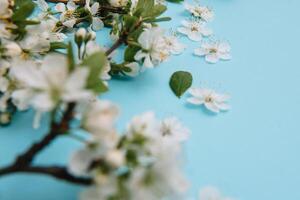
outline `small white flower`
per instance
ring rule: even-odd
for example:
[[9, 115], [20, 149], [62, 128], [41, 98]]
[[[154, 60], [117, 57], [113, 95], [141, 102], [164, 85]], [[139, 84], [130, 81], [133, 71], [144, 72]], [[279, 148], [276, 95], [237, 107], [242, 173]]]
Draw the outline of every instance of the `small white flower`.
[[189, 11], [194, 17], [198, 17], [203, 20], [207, 22], [212, 20], [214, 16], [214, 12], [213, 14], [212, 10], [205, 6], [195, 5], [191, 5], [187, 3], [184, 4], [185, 9]]
[[226, 42], [214, 41], [212, 42], [206, 42], [202, 43], [200, 48], [195, 49], [194, 54], [200, 56], [205, 56], [205, 60], [210, 63], [217, 63], [220, 59], [225, 60], [229, 60], [231, 59], [230, 50], [231, 50], [230, 45]]
[[156, 118], [155, 119], [155, 114], [152, 112], [147, 112], [140, 115], [134, 116], [130, 123], [128, 125], [127, 130], [129, 134], [143, 134], [151, 137], [158, 136], [160, 135], [159, 127], [160, 129], [159, 124]]
[[138, 41], [142, 48], [142, 50], [138, 51], [134, 57], [136, 61], [142, 61], [145, 68], [152, 68], [157, 65], [161, 62], [166, 60], [169, 56], [169, 51], [164, 46], [163, 39], [163, 35], [164, 31], [161, 28], [157, 27], [149, 27], [151, 28], [146, 28], [143, 33], [139, 36]]
[[73, 28], [73, 27], [76, 23], [77, 20], [75, 16], [74, 16], [76, 8], [78, 7], [73, 0], [69, 0], [66, 6], [64, 3], [60, 3], [56, 4], [55, 8], [56, 10], [57, 11], [61, 13], [60, 17], [60, 21], [61, 21], [63, 25], [69, 28]]
[[163, 120], [161, 123], [160, 132], [161, 130], [162, 135], [168, 139], [172, 139], [179, 142], [182, 142], [187, 140], [189, 136], [189, 130], [181, 124], [181, 123], [178, 119], [174, 117], [170, 117]]
[[207, 186], [203, 188], [199, 191], [199, 200], [234, 200], [231, 198], [222, 196], [219, 190], [216, 188], [212, 186]]
[[92, 19], [92, 29], [95, 31], [97, 31], [103, 28], [104, 27], [104, 23], [103, 22], [100, 18], [101, 17], [97, 16], [99, 10], [100, 4], [97, 2], [95, 2], [91, 7], [90, 4], [90, 0], [86, 0], [85, 8], [91, 13]]
[[201, 41], [203, 36], [208, 36], [212, 35], [212, 30], [206, 27], [205, 23], [202, 22], [198, 20], [190, 21], [183, 20], [182, 23], [183, 26], [178, 28], [178, 32], [183, 33], [181, 34], [187, 35], [190, 40], [197, 41]]
[[187, 101], [192, 104], [198, 105], [202, 105], [202, 104], [208, 109], [213, 112], [218, 113], [221, 111], [225, 111], [230, 109], [229, 105], [225, 102], [228, 101], [230, 97], [229, 95], [221, 94], [216, 93], [214, 90], [202, 88], [193, 88], [189, 90], [189, 93], [193, 96], [189, 98], [188, 97]]
[[[14, 91], [13, 96], [17, 102], [24, 102], [24, 100], [28, 100], [28, 105], [32, 105], [37, 111], [46, 112], [52, 110], [61, 100], [65, 102], [74, 102], [84, 100], [93, 95], [92, 92], [85, 89], [86, 81], [90, 71], [85, 67], [77, 68], [69, 74], [66, 57], [59, 54], [48, 54], [42, 62], [41, 66], [32, 61], [23, 61], [17, 60], [12, 65], [11, 72], [12, 76], [20, 83], [23, 88]], [[31, 99], [27, 97], [31, 95]]]
[[114, 132], [114, 127], [117, 116], [118, 118], [119, 111], [118, 107], [109, 101], [101, 100], [96, 100], [96, 101], [89, 104], [84, 114], [83, 115], [82, 125], [84, 129], [88, 131], [97, 135], [99, 134], [99, 135], [107, 133]]
[[49, 7], [48, 3], [44, 0], [37, 0], [36, 3], [41, 10], [41, 11], [46, 12], [48, 11]]
[[177, 37], [173, 35], [168, 35], [170, 36], [165, 36], [163, 37], [164, 41], [164, 44], [167, 50], [172, 54], [177, 55], [182, 53], [186, 47], [186, 46], [179, 42]]

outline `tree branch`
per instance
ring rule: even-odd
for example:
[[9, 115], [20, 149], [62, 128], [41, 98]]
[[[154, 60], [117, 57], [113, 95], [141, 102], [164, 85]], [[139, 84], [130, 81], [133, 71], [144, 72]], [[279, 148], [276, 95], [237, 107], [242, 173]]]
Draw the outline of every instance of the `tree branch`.
[[67, 108], [59, 124], [54, 121], [51, 122], [51, 127], [49, 132], [42, 140], [38, 142], [33, 144], [27, 151], [17, 157], [14, 163], [4, 168], [0, 169], [0, 176], [1, 176], [17, 172], [25, 172], [38, 173], [47, 174], [60, 179], [65, 179], [70, 182], [75, 181], [73, 182], [77, 183], [77, 179], [67, 172], [64, 168], [54, 167], [46, 168], [48, 167], [34, 167], [30, 166], [36, 155], [45, 148], [55, 139], [60, 135], [64, 133], [69, 130], [69, 124], [73, 117], [73, 112], [75, 108], [76, 104], [74, 103], [70, 103]]
[[66, 168], [57, 166], [46, 167], [42, 166], [30, 166], [26, 167], [21, 167], [23, 168], [15, 167], [7, 167], [0, 170], [0, 176], [3, 176], [8, 175], [14, 173], [27, 173], [38, 174], [42, 174], [50, 176], [72, 183], [84, 185], [90, 185], [93, 183], [92, 179], [88, 178], [76, 177], [69, 173]]

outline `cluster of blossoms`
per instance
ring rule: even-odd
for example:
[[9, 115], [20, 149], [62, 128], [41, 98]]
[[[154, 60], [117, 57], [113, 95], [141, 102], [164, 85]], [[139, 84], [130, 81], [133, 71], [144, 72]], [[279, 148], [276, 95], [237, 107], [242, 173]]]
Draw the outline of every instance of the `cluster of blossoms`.
[[[171, 117], [160, 121], [150, 112], [134, 117], [122, 135], [117, 132], [115, 124], [119, 111], [118, 107], [109, 101], [97, 99], [100, 95], [108, 90], [108, 80], [115, 76], [135, 76], [144, 70], [158, 65], [173, 54], [180, 54], [185, 48], [174, 35], [166, 35], [156, 22], [171, 20], [161, 16], [167, 8], [162, 1], [146, 0], [133, 0], [87, 1], [79, 6], [77, 1], [70, 0], [66, 5], [61, 3], [51, 6], [43, 0], [0, 0], [0, 124], [8, 124], [12, 113], [29, 109], [35, 110], [34, 127], [38, 128], [42, 114], [48, 114], [50, 121], [49, 133], [42, 140], [16, 159], [12, 165], [0, 170], [1, 176], [12, 169], [16, 172], [29, 171], [34, 157], [59, 135], [75, 136], [75, 130], [83, 131], [88, 139], [84, 140], [84, 147], [73, 154], [67, 169], [61, 167], [59, 176], [47, 168], [42, 169], [43, 173], [72, 182], [88, 183], [90, 187], [80, 195], [83, 200], [112, 200], [116, 199], [133, 200], [141, 200], [184, 199], [188, 184], [182, 172], [182, 144], [188, 137], [189, 131], [175, 118]], [[224, 102], [228, 97], [218, 95], [210, 91], [192, 91], [195, 97], [189, 100], [194, 103], [202, 104], [216, 111], [226, 109]], [[96, 44], [96, 32], [106, 27], [111, 27], [111, 33], [114, 43], [109, 49]], [[120, 45], [126, 45], [123, 62], [117, 63], [114, 58], [114, 52]], [[197, 16], [204, 20], [209, 20], [209, 13]], [[34, 15], [36, 4], [39, 8], [39, 15]], [[209, 196], [204, 197], [200, 195], [201, 200], [213, 199]], [[192, 34], [191, 38], [199, 38], [199, 35]], [[71, 37], [65, 36], [74, 33]], [[35, 166], [35, 170], [41, 169]]]
[[[230, 51], [231, 49], [228, 42], [209, 39], [208, 41], [203, 38], [206, 38], [212, 36], [213, 32], [211, 29], [207, 28], [207, 23], [213, 20], [214, 16], [213, 11], [209, 8], [205, 6], [199, 5], [192, 5], [185, 3], [184, 5], [186, 10], [192, 15], [192, 19], [182, 21], [182, 26], [178, 28], [178, 32], [187, 36], [191, 41], [201, 42], [200, 48], [196, 48], [193, 53], [198, 56], [204, 56], [206, 61], [210, 63], [216, 63], [220, 60], [230, 60], [231, 58]], [[223, 94], [219, 94], [212, 89], [202, 88], [193, 88], [189, 90], [191, 97], [187, 99], [188, 102], [195, 105], [203, 105], [209, 110], [215, 113], [219, 113], [221, 111], [225, 111], [230, 109], [226, 102], [230, 99], [229, 95]]]
[[[61, 3], [51, 6], [43, 0], [38, 0], [34, 2], [30, 0], [19, 1], [7, 0], [1, 0], [0, 21], [0, 117], [2, 124], [10, 123], [10, 115], [18, 109], [23, 110], [28, 108], [29, 101], [39, 113], [51, 111], [55, 106], [56, 98], [49, 94], [42, 96], [44, 101], [40, 103], [40, 99], [33, 98], [32, 93], [44, 91], [50, 92], [50, 88], [44, 88], [52, 85], [42, 78], [45, 69], [49, 68], [48, 77], [59, 77], [60, 82], [57, 86], [61, 85], [62, 81], [71, 82], [67, 78], [63, 62], [59, 63], [51, 60], [57, 58], [47, 54], [66, 49], [67, 33], [75, 33], [75, 42], [78, 48], [78, 59], [81, 61], [96, 52], [108, 50], [95, 43], [96, 31], [100, 30], [105, 26], [112, 27], [111, 35], [114, 40], [119, 41], [119, 45], [124, 44], [128, 46], [124, 54], [124, 63], [115, 63], [112, 52], [109, 52], [108, 58], [99, 76], [100, 80], [107, 81], [114, 75], [136, 76], [143, 70], [156, 66], [167, 59], [172, 54], [180, 54], [185, 47], [179, 43], [175, 36], [167, 36], [164, 32], [155, 22], [171, 20], [167, 17], [158, 18], [167, 8], [159, 1], [132, 1], [128, 0], [118, 1], [111, 0], [107, 3], [94, 2], [86, 1], [84, 5], [78, 5], [72, 0], [66, 4]], [[40, 10], [37, 16], [33, 14], [36, 4]], [[77, 72], [71, 75], [81, 77], [85, 72]], [[34, 78], [39, 79], [34, 86], [29, 81], [33, 82]], [[66, 93], [67, 90], [60, 89], [60, 93]], [[31, 102], [36, 102], [46, 105], [37, 105]], [[73, 83], [67, 87], [73, 88]], [[148, 12], [152, 9], [156, 12]], [[32, 76], [37, 74], [41, 77]], [[109, 13], [103, 9], [108, 9]]]
[[69, 170], [74, 174], [80, 176], [89, 176], [93, 177], [95, 184], [82, 193], [81, 198], [84, 200], [90, 200], [127, 199], [136, 200], [143, 199], [148, 200], [168, 198], [173, 199], [182, 199], [187, 189], [187, 182], [181, 170], [181, 164], [182, 144], [188, 137], [188, 130], [180, 124], [176, 118], [167, 118], [161, 121], [157, 120], [152, 112], [148, 112], [134, 117], [128, 125], [124, 134], [118, 134], [114, 127], [114, 123], [118, 113], [117, 107], [108, 101], [97, 101], [90, 104], [86, 110], [82, 115], [82, 128], [91, 133], [92, 139], [86, 142], [86, 146], [82, 149], [76, 152], [71, 158], [69, 166]]
[[216, 63], [220, 60], [230, 60], [231, 58], [230, 51], [230, 47], [228, 43], [229, 42], [210, 39], [209, 41], [203, 41], [203, 37], [208, 37], [213, 35], [213, 31], [206, 26], [207, 22], [213, 21], [214, 16], [213, 11], [209, 8], [205, 6], [197, 5], [191, 5], [186, 2], [185, 8], [192, 16], [192, 20], [187, 21], [187, 20], [182, 21], [182, 27], [178, 27], [178, 32], [187, 36], [190, 40], [198, 42], [202, 42], [199, 48], [195, 49], [194, 54], [198, 56], [205, 56], [205, 60], [210, 63]]

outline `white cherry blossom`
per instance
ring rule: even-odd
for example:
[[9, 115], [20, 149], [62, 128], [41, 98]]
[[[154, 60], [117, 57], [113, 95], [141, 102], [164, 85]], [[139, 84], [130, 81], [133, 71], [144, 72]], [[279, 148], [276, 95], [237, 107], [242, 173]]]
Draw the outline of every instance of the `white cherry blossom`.
[[69, 0], [66, 6], [64, 3], [57, 3], [55, 7], [56, 11], [61, 13], [60, 17], [60, 21], [61, 21], [63, 25], [69, 28], [73, 28], [73, 27], [76, 23], [77, 20], [75, 15], [75, 11], [77, 8], [78, 7], [73, 0]]
[[43, 112], [51, 111], [62, 99], [65, 102], [74, 102], [84, 100], [92, 95], [92, 93], [85, 89], [86, 81], [90, 71], [86, 67], [76, 68], [71, 74], [68, 70], [67, 61], [65, 56], [58, 54], [48, 54], [42, 62], [40, 67], [36, 62], [30, 61], [15, 61], [12, 65], [11, 75], [17, 80], [21, 86], [21, 88], [14, 91], [12, 95], [16, 102], [21, 102], [22, 105], [26, 104], [31, 105], [37, 110]]
[[223, 60], [229, 60], [231, 59], [231, 55], [230, 52], [231, 48], [228, 42], [217, 41], [214, 41], [210, 42], [203, 42], [201, 45], [201, 47], [194, 50], [194, 54], [198, 56], [205, 56], [205, 60], [210, 63], [217, 63], [220, 59]]
[[197, 41], [201, 41], [203, 37], [204, 36], [208, 36], [212, 35], [212, 30], [208, 28], [207, 28], [205, 23], [198, 20], [194, 20], [190, 21], [183, 20], [182, 23], [183, 26], [178, 28], [178, 32], [179, 32], [187, 36], [190, 40]]
[[142, 61], [145, 68], [153, 68], [153, 67], [161, 62], [166, 60], [169, 56], [169, 51], [165, 48], [164, 47], [163, 42], [163, 38], [164, 30], [158, 27], [149, 27], [151, 28], [146, 28], [143, 33], [139, 36], [138, 41], [142, 48], [142, 50], [138, 51], [134, 57], [136, 61]]
[[178, 38], [174, 35], [167, 35], [169, 36], [164, 36], [163, 39], [164, 45], [171, 54], [175, 54], [176, 55], [180, 54], [185, 50], [186, 46], [178, 41]]
[[181, 124], [181, 123], [177, 118], [173, 117], [171, 117], [164, 119], [161, 123], [160, 130], [164, 138], [165, 136], [167, 140], [173, 139], [171, 140], [174, 140], [180, 142], [186, 141], [188, 139], [189, 135], [189, 130]]
[[215, 113], [219, 113], [221, 111], [225, 111], [230, 109], [230, 107], [226, 102], [229, 100], [230, 96], [225, 94], [219, 94], [215, 92], [215, 91], [211, 89], [201, 88], [193, 88], [189, 90], [189, 93], [193, 96], [189, 98], [188, 97], [187, 101], [192, 104], [197, 105], [203, 105], [209, 110]]
[[100, 4], [97, 2], [95, 2], [91, 7], [90, 4], [90, 0], [86, 0], [85, 8], [91, 13], [92, 19], [92, 29], [95, 31], [97, 31], [103, 28], [104, 27], [104, 23], [103, 22], [100, 18], [101, 17], [97, 16], [99, 10]]
[[214, 12], [213, 14], [212, 10], [205, 6], [197, 5], [192, 5], [188, 3], [185, 3], [184, 5], [185, 9], [189, 11], [194, 17], [198, 17], [202, 20], [203, 20], [207, 22], [212, 20], [214, 16]]

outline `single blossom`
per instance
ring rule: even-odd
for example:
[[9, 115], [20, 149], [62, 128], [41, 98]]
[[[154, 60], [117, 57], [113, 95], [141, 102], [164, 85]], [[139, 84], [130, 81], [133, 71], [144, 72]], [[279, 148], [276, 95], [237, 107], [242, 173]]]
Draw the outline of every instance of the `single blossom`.
[[92, 29], [96, 31], [97, 31], [103, 28], [104, 27], [104, 23], [103, 22], [100, 18], [101, 17], [97, 16], [99, 10], [100, 4], [97, 2], [95, 2], [91, 7], [90, 4], [90, 0], [86, 0], [85, 8], [91, 13], [92, 19]]
[[212, 30], [206, 27], [205, 23], [198, 20], [189, 21], [183, 20], [182, 23], [183, 26], [178, 28], [178, 32], [188, 36], [187, 37], [191, 40], [196, 41], [201, 41], [203, 37], [204, 36], [208, 36], [212, 35]]
[[69, 102], [73, 102], [85, 100], [92, 95], [91, 91], [85, 89], [87, 78], [89, 74], [88, 68], [84, 67], [77, 68], [73, 71], [69, 73], [66, 57], [59, 54], [48, 54], [42, 62], [40, 67], [35, 61], [24, 61], [16, 60], [12, 65], [11, 71], [12, 77], [14, 77], [21, 87], [14, 91], [12, 95], [15, 102], [22, 107], [27, 104], [32, 106], [37, 110], [43, 112], [51, 111], [60, 101]]
[[77, 19], [75, 13], [76, 10], [78, 6], [77, 6], [73, 0], [72, 0], [68, 1], [67, 5], [63, 4], [65, 3], [57, 3], [55, 7], [56, 11], [61, 13], [60, 17], [60, 21], [61, 21], [63, 25], [69, 28], [73, 28], [73, 27], [76, 23]]
[[185, 9], [189, 11], [194, 17], [197, 17], [201, 19], [202, 20], [207, 22], [212, 20], [214, 16], [214, 12], [213, 14], [212, 10], [205, 6], [195, 5], [190, 5], [192, 4], [185, 3], [184, 5]]
[[229, 100], [230, 96], [225, 94], [219, 94], [215, 92], [215, 91], [211, 89], [199, 88], [193, 88], [189, 90], [189, 93], [193, 96], [189, 98], [188, 97], [187, 101], [192, 104], [197, 105], [203, 105], [209, 110], [215, 113], [219, 113], [221, 111], [225, 111], [230, 109], [229, 105], [226, 102]]
[[201, 44], [201, 47], [194, 50], [194, 54], [198, 56], [205, 56], [205, 60], [210, 63], [217, 63], [220, 59], [223, 60], [229, 60], [231, 59], [231, 55], [230, 52], [231, 48], [229, 44], [226, 42], [216, 41], [212, 41], [214, 42], [205, 42]]
[[136, 61], [142, 61], [145, 68], [152, 68], [160, 63], [164, 61], [168, 58], [170, 54], [168, 50], [168, 49], [165, 48], [163, 41], [163, 36], [164, 32], [161, 28], [157, 27], [149, 27], [144, 30], [140, 36], [139, 35], [138, 41], [142, 48], [142, 50], [138, 51], [134, 57]]
[[170, 53], [173, 54], [177, 55], [182, 53], [186, 47], [186, 46], [179, 42], [177, 37], [174, 35], [167, 35], [169, 36], [164, 36], [163, 38], [163, 42], [164, 42], [163, 46], [165, 46]]
[[163, 120], [162, 120], [160, 128], [161, 134], [162, 132], [163, 137], [165, 137], [169, 140], [172, 139], [179, 142], [182, 142], [187, 140], [189, 136], [189, 130], [181, 124], [181, 123], [177, 118], [173, 117], [170, 117]]

